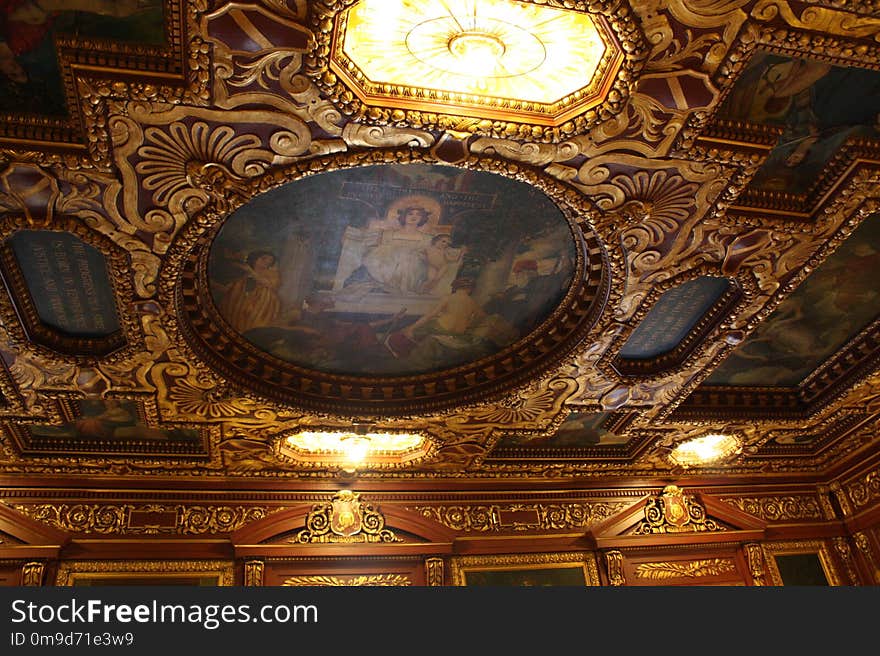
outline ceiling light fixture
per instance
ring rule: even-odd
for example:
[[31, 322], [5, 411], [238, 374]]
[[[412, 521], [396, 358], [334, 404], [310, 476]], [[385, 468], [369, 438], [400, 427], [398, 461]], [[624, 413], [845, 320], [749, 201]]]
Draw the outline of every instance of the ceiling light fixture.
[[741, 452], [742, 444], [739, 439], [731, 435], [713, 433], [682, 442], [675, 447], [670, 454], [670, 458], [674, 463], [684, 467], [698, 466], [721, 461], [731, 457]]
[[443, 111], [464, 116], [505, 120], [513, 116], [540, 125], [557, 126], [603, 101], [614, 84], [626, 58], [611, 23], [615, 20], [598, 13], [522, 0], [358, 0], [335, 15], [334, 36], [329, 57], [329, 69], [367, 106], [396, 108], [430, 112]]
[[284, 460], [319, 467], [329, 467], [338, 466], [350, 472], [361, 466], [385, 468], [407, 465], [424, 459], [434, 451], [434, 443], [423, 435], [414, 433], [373, 432], [360, 425], [356, 425], [354, 430], [306, 430], [282, 437], [276, 444], [276, 453]]

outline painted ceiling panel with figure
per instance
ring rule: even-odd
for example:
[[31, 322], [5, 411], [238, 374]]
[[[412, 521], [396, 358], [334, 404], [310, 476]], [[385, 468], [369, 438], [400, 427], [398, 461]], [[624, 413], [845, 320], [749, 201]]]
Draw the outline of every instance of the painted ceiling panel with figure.
[[3, 3], [0, 24], [0, 111], [14, 113], [61, 116], [69, 113], [66, 101], [56, 48], [57, 39], [66, 39], [124, 43], [161, 45], [165, 41], [163, 0], [10, 0]]
[[795, 386], [875, 319], [880, 311], [880, 291], [875, 283], [875, 274], [880, 266], [880, 215], [875, 215], [865, 220], [791, 295], [782, 301], [774, 311], [704, 382], [710, 385]]
[[582, 448], [593, 446], [617, 446], [624, 445], [629, 441], [629, 437], [616, 433], [606, 427], [612, 417], [611, 413], [605, 412], [594, 413], [586, 412], [571, 412], [556, 431], [548, 437], [535, 437], [525, 436], [506, 438], [498, 444], [498, 448], [512, 447], [537, 448], [547, 448], [551, 449], [571, 447]]
[[529, 187], [491, 174], [415, 164], [407, 166], [376, 166], [313, 176], [259, 196], [230, 216], [213, 243], [209, 272], [211, 290], [221, 316], [255, 346], [285, 361], [321, 371], [373, 375], [404, 375], [445, 369], [495, 353], [528, 335], [558, 304], [572, 281], [576, 258], [569, 225], [549, 199]]
[[776, 146], [749, 183], [753, 188], [797, 194], [806, 192], [819, 181], [824, 168], [849, 138], [860, 137], [880, 138], [880, 72], [853, 67], [843, 67], [816, 60], [794, 58], [760, 52], [753, 57], [718, 111], [719, 117], [782, 127], [783, 131]]
[[204, 444], [198, 430], [187, 427], [159, 428], [148, 425], [141, 401], [108, 398], [103, 399], [86, 399], [60, 402], [62, 423], [54, 425], [44, 424], [22, 425], [15, 427], [14, 432], [22, 444], [22, 448], [31, 453], [48, 452], [64, 452], [71, 453], [107, 450], [118, 452], [172, 454], [183, 453], [204, 454]]

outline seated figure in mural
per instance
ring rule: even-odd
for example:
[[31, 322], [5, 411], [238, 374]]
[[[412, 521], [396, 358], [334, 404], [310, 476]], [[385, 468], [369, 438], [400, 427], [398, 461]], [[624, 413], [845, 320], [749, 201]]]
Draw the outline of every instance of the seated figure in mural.
[[427, 267], [427, 276], [425, 282], [421, 285], [420, 291], [427, 294], [439, 293], [448, 293], [462, 263], [465, 249], [452, 247], [452, 240], [449, 234], [439, 234], [432, 238], [430, 244], [425, 250], [425, 256]]
[[393, 330], [405, 317], [406, 307], [393, 316], [369, 321], [345, 320], [334, 311], [335, 302], [330, 295], [310, 294], [304, 301], [301, 311], [288, 313], [275, 325], [255, 328], [248, 333], [248, 337], [252, 342], [276, 356], [287, 361], [328, 370], [345, 370], [358, 365], [369, 367], [388, 359], [388, 352], [381, 344], [380, 335]]
[[512, 266], [513, 284], [489, 298], [485, 306], [487, 312], [500, 315], [511, 325], [517, 327], [524, 334], [533, 328], [545, 313], [545, 308], [561, 294], [568, 275], [561, 255], [552, 270], [539, 276], [537, 261], [529, 258], [517, 260]]
[[[349, 228], [346, 232], [346, 240], [350, 242], [359, 241], [360, 263], [345, 279], [342, 286], [350, 292], [356, 290], [404, 295], [419, 294], [428, 279], [428, 266], [426, 250], [431, 247], [431, 240], [435, 235], [423, 228], [430, 218], [430, 211], [422, 206], [414, 204], [398, 209], [395, 225], [373, 225], [364, 230]], [[340, 266], [344, 266], [344, 259], [355, 257], [350, 246], [344, 249]]]
[[517, 334], [500, 316], [488, 314], [472, 296], [475, 284], [472, 278], [460, 277], [451, 283], [452, 292], [439, 301], [433, 308], [407, 327], [390, 335], [385, 344], [396, 357], [404, 358], [415, 368], [427, 370], [450, 366], [488, 355], [498, 347], [511, 343]]
[[281, 313], [281, 301], [278, 295], [278, 290], [281, 281], [274, 254], [267, 251], [253, 251], [247, 256], [245, 264], [236, 263], [242, 271], [242, 275], [232, 282], [225, 291], [218, 308], [221, 314], [236, 331], [243, 333], [253, 328], [271, 325], [277, 320]]

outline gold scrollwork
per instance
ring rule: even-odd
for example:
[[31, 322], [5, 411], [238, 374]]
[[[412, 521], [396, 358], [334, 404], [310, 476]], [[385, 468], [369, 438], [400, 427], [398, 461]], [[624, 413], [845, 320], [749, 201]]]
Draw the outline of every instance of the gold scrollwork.
[[846, 486], [847, 495], [855, 507], [860, 509], [880, 498], [880, 469], [874, 469], [874, 470], [862, 475], [859, 479], [849, 482]]
[[[504, 530], [525, 531], [545, 531], [567, 529], [585, 529], [604, 520], [628, 506], [625, 502], [583, 502], [585, 503], [527, 504], [459, 505], [443, 506], [414, 506], [409, 509], [457, 531], [468, 532], [495, 532]], [[504, 522], [501, 516], [506, 513], [534, 514], [534, 521]]]
[[378, 586], [408, 586], [412, 585], [410, 578], [400, 574], [366, 574], [362, 575], [343, 576], [331, 575], [306, 575], [289, 577], [284, 580], [281, 585], [298, 587], [303, 586], [343, 586], [347, 587]]
[[654, 580], [662, 580], [681, 577], [688, 578], [714, 577], [736, 571], [735, 563], [730, 559], [714, 558], [696, 560], [684, 562], [667, 562], [641, 563], [634, 568], [635, 577]]
[[645, 507], [645, 519], [639, 523], [633, 533], [639, 535], [662, 533], [718, 531], [728, 529], [707, 517], [705, 509], [698, 501], [691, 496], [684, 494], [677, 486], [671, 485], [664, 488], [663, 493], [655, 496], [648, 501]]
[[386, 528], [384, 515], [371, 505], [360, 502], [359, 495], [348, 490], [343, 490], [336, 494], [330, 502], [313, 506], [306, 519], [306, 528], [299, 531], [291, 541], [302, 543], [386, 543], [403, 541], [394, 532]]
[[[251, 522], [261, 519], [271, 513], [279, 511], [281, 507], [273, 508], [250, 506], [208, 505], [122, 504], [81, 504], [14, 504], [15, 509], [40, 522], [74, 533], [90, 533], [106, 535], [117, 534], [154, 534], [169, 533], [185, 535], [222, 534], [232, 532]], [[158, 516], [174, 515], [173, 524], [159, 523]], [[132, 525], [132, 513], [137, 513], [139, 524]], [[151, 525], [150, 516], [157, 518]]]
[[798, 520], [822, 520], [823, 518], [819, 502], [815, 496], [800, 495], [796, 496], [772, 497], [724, 497], [719, 500], [730, 504], [749, 514], [774, 522]]

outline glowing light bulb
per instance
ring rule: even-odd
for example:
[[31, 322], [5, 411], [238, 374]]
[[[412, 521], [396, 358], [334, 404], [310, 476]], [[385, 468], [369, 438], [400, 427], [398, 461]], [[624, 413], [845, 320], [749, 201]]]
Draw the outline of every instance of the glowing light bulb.
[[732, 436], [720, 434], [710, 434], [681, 443], [673, 451], [671, 456], [674, 461], [685, 466], [704, 464], [729, 457], [739, 452], [741, 445], [740, 441]]
[[356, 435], [352, 435], [343, 438], [340, 442], [344, 456], [348, 462], [353, 464], [362, 463], [366, 458], [371, 446], [370, 439], [367, 437]]
[[455, 34], [448, 42], [447, 46], [450, 53], [461, 63], [464, 70], [468, 70], [474, 76], [484, 76], [492, 74], [498, 66], [500, 60], [506, 49], [504, 43], [494, 35], [479, 31], [466, 31]]

